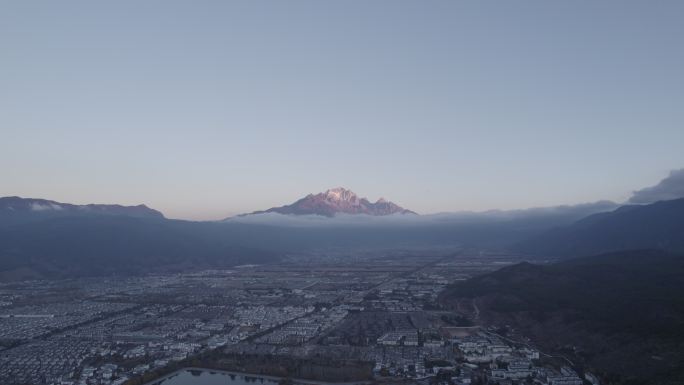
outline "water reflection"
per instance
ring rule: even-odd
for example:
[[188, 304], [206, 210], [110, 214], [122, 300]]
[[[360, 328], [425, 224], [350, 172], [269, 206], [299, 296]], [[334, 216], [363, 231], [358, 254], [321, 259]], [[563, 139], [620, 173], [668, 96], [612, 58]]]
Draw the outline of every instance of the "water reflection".
[[268, 385], [276, 385], [280, 383], [278, 379], [272, 378], [268, 378], [249, 374], [227, 373], [220, 372], [199, 370], [192, 369], [190, 370], [182, 370], [160, 381], [154, 383], [154, 385], [252, 385], [256, 383]]

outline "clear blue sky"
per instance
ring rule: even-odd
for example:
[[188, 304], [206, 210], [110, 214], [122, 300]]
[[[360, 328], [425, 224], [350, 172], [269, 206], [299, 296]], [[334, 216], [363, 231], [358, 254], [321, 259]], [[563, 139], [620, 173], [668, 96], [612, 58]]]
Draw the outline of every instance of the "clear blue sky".
[[382, 196], [422, 213], [554, 205], [606, 199], [625, 200], [632, 191], [657, 182], [671, 169], [684, 167], [684, 1], [250, 1], [21, 1], [0, 2], [0, 195], [18, 195], [78, 203], [96, 202], [151, 205], [172, 217], [208, 219], [284, 204], [306, 194], [342, 185], [374, 200]]

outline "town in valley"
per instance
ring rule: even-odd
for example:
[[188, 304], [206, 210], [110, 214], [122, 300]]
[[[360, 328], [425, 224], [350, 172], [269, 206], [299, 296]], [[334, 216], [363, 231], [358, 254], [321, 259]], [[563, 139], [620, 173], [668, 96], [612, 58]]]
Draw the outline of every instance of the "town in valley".
[[353, 254], [331, 252], [288, 256], [282, 263], [267, 265], [246, 265], [228, 269], [134, 276], [5, 283], [0, 286], [0, 380], [2, 384], [112, 385], [142, 384], [175, 370], [191, 366], [279, 375], [279, 367], [297, 360], [303, 379], [337, 382], [428, 384], [502, 384], [579, 385], [598, 382], [591, 373], [578, 373], [561, 357], [547, 356], [514, 330], [478, 324], [478, 320], [443, 307], [438, 296], [449, 284], [520, 261], [513, 255], [459, 250], [426, 255], [414, 251], [372, 252]]

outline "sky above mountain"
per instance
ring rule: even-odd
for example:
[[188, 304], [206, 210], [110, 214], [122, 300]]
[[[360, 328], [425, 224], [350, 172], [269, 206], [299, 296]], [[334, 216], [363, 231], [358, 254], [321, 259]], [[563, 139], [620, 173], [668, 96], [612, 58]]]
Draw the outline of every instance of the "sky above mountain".
[[17, 195], [77, 203], [148, 204], [172, 218], [215, 219], [286, 204], [307, 194], [340, 185], [356, 190], [374, 201], [383, 195], [418, 213], [548, 206], [608, 199], [623, 202], [645, 186], [653, 186], [671, 170], [684, 166], [684, 22], [683, 1], [589, 1], [551, 2], [539, 0], [514, 2], [304, 1], [223, 2], [121, 1], [2, 2], [0, 11], [0, 196]]

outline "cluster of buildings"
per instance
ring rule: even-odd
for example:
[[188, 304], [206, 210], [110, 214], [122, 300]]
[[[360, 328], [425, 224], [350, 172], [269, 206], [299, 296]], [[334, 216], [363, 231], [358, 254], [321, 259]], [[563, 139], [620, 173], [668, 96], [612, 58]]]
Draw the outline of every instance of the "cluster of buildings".
[[55, 338], [53, 339], [32, 341], [9, 350], [0, 350], [0, 383], [5, 384], [17, 383], [22, 384], [33, 384], [54, 383], [63, 377], [73, 375], [75, 371], [91, 353], [93, 345], [87, 341], [69, 339]]
[[547, 365], [541, 364], [539, 351], [524, 345], [516, 346], [505, 341], [498, 335], [482, 331], [460, 337], [453, 338], [452, 341], [461, 354], [466, 364], [473, 365], [478, 365], [483, 380], [490, 384], [509, 385], [529, 383], [540, 385], [581, 385], [585, 383], [577, 373], [567, 366], [556, 369]]
[[40, 337], [51, 333], [57, 330], [67, 329], [79, 324], [83, 324], [108, 314], [113, 314], [131, 309], [135, 305], [119, 303], [106, 303], [91, 301], [80, 301], [76, 302], [64, 302], [14, 307], [6, 307], [0, 311], [0, 340], [21, 341]]
[[308, 314], [290, 322], [263, 336], [256, 341], [262, 343], [289, 345], [299, 345], [305, 343], [329, 329], [345, 318], [348, 313], [341, 305], [330, 309], [324, 308], [314, 313], [312, 308]]
[[467, 328], [465, 333], [453, 333], [444, 311], [434, 307], [437, 297], [448, 283], [486, 268], [484, 263], [479, 265], [443, 257], [436, 258], [404, 256], [366, 261], [364, 266], [354, 259], [346, 260], [336, 257], [319, 259], [319, 264], [289, 262], [282, 266], [247, 266], [233, 269], [117, 279], [110, 278], [61, 281], [37, 281], [0, 286], [0, 384], [71, 385], [121, 385], [141, 375], [199, 355], [210, 350], [218, 350], [226, 354], [258, 354], [295, 356], [305, 359], [310, 356], [357, 360], [374, 364], [374, 376], [424, 384], [437, 383], [464, 385], [474, 382], [507, 385], [532, 381], [541, 385], [581, 385], [582, 378], [570, 368], [556, 369], [540, 365], [540, 352], [524, 346], [514, 346], [495, 335], [476, 328]]
[[394, 331], [386, 333], [377, 339], [377, 343], [380, 345], [391, 346], [418, 346], [419, 342], [417, 330], [402, 330], [400, 331]]

